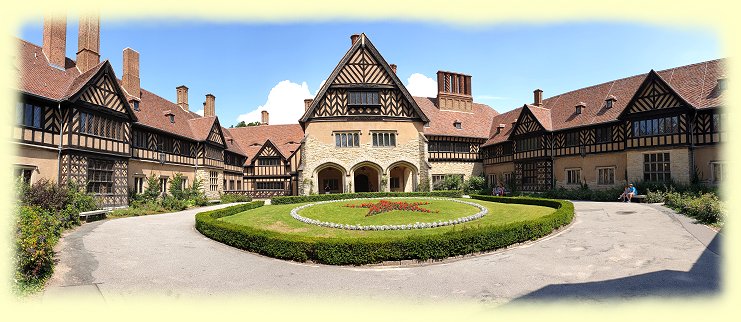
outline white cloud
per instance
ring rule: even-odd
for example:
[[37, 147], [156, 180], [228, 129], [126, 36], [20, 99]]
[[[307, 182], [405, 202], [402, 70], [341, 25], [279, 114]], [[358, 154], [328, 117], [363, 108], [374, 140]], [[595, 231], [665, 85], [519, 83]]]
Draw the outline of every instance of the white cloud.
[[509, 98], [501, 96], [485, 95], [478, 95], [477, 97], [476, 95], [476, 100], [500, 100], [507, 99]]
[[313, 98], [306, 82], [300, 84], [294, 83], [289, 80], [285, 80], [280, 82], [272, 88], [268, 96], [266, 103], [258, 107], [252, 111], [238, 116], [237, 121], [244, 121], [247, 123], [257, 121], [261, 121], [261, 111], [265, 110], [269, 112], [269, 124], [296, 124], [304, 112], [304, 99], [309, 98]]
[[414, 73], [408, 78], [407, 82], [406, 87], [410, 94], [414, 96], [425, 97], [437, 97], [437, 84], [436, 80], [419, 73]]
[[204, 111], [203, 109], [199, 109], [201, 110], [193, 111], [193, 112], [199, 115], [203, 116]]

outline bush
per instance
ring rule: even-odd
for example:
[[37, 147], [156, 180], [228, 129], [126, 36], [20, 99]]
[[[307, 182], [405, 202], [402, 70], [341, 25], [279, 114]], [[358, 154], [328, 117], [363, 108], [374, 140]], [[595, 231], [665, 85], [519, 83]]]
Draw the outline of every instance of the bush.
[[244, 202], [249, 202], [253, 199], [251, 197], [244, 195], [237, 194], [233, 194], [229, 193], [231, 194], [225, 194], [221, 196], [221, 203], [225, 203]]
[[498, 226], [487, 226], [450, 231], [439, 235], [413, 236], [401, 239], [383, 238], [336, 238], [306, 237], [256, 229], [223, 221], [217, 219], [262, 206], [263, 202], [254, 202], [196, 214], [196, 229], [206, 236], [231, 246], [277, 258], [299, 261], [311, 260], [319, 263], [339, 265], [359, 265], [394, 260], [415, 259], [420, 260], [437, 259], [491, 250], [542, 237], [550, 233], [555, 229], [571, 222], [574, 211], [573, 204], [567, 201], [526, 198], [517, 198], [482, 196], [474, 195], [472, 198], [497, 202], [533, 204], [556, 208], [555, 213], [535, 219]]
[[331, 194], [327, 194], [304, 196], [280, 196], [271, 198], [271, 204], [290, 204], [321, 201], [366, 198], [389, 197], [439, 197], [460, 198], [462, 194], [461, 191], [433, 191], [431, 192], [367, 192], [353, 193]]
[[163, 198], [160, 202], [163, 208], [167, 211], [179, 211], [184, 210], [188, 208], [188, 204], [187, 200], [181, 199], [176, 198], [168, 195]]
[[664, 192], [650, 193], [655, 202], [664, 202], [665, 206], [695, 219], [704, 224], [711, 224], [722, 223], [725, 218], [725, 207], [722, 201], [713, 193], [705, 193], [701, 194], [685, 193], [672, 191]]
[[433, 190], [461, 190], [463, 183], [463, 179], [461, 175], [445, 175], [443, 179], [435, 184], [434, 183]]
[[53, 213], [38, 206], [24, 206], [18, 207], [17, 212], [15, 230], [15, 253], [16, 281], [21, 283], [42, 280], [51, 275], [53, 268], [53, 248], [57, 242], [61, 233], [61, 222]]
[[464, 181], [462, 185], [464, 193], [469, 194], [475, 193], [479, 193], [483, 190], [486, 190], [486, 181], [484, 177], [480, 176], [471, 176], [468, 180]]
[[161, 186], [159, 180], [153, 172], [147, 178], [147, 186], [145, 190], [141, 194], [141, 198], [147, 200], [155, 200], [160, 196], [161, 192]]
[[171, 196], [175, 198], [183, 200], [188, 199], [187, 193], [186, 192], [187, 188], [183, 190], [183, 185], [185, 178], [182, 173], [176, 173], [171, 181], [168, 191]]
[[45, 178], [39, 180], [23, 191], [22, 204], [30, 206], [36, 206], [57, 212], [65, 208], [69, 200], [69, 194], [66, 186], [57, 184]]

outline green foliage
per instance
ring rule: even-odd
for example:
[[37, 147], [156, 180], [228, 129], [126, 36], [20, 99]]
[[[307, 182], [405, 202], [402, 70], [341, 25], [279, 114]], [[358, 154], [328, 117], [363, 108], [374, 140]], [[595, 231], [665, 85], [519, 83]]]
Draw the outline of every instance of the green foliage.
[[168, 195], [163, 198], [160, 202], [163, 208], [167, 211], [179, 211], [184, 210], [188, 208], [188, 201], [185, 199], [179, 199]]
[[247, 123], [246, 126], [257, 126], [261, 124], [259, 121], [252, 121], [254, 122]]
[[430, 182], [428, 178], [422, 178], [417, 186], [416, 191], [419, 192], [429, 192], [430, 190]]
[[61, 223], [54, 213], [39, 206], [30, 206], [24, 205], [16, 208], [15, 239], [15, 278], [16, 284], [37, 281], [43, 281], [51, 275], [53, 268], [53, 248], [57, 242], [61, 233]]
[[433, 190], [461, 190], [463, 187], [463, 178], [459, 175], [445, 175], [443, 179], [434, 185]]
[[66, 186], [57, 184], [47, 179], [43, 178], [29, 186], [24, 192], [21, 200], [22, 204], [30, 206], [37, 206], [57, 212], [65, 208], [69, 200], [68, 190]]
[[245, 121], [241, 121], [234, 126], [234, 127], [238, 128], [242, 127], [246, 127], [247, 126]]
[[146, 200], [155, 200], [160, 196], [161, 192], [161, 188], [159, 180], [153, 172], [147, 178], [147, 185], [146, 189], [142, 192], [141, 197]]
[[699, 193], [671, 191], [663, 192], [653, 192], [649, 191], [647, 195], [647, 201], [656, 202], [664, 202], [664, 205], [678, 212], [695, 219], [704, 224], [720, 224], [724, 223], [726, 211], [724, 203], [720, 200], [716, 194], [712, 193]]
[[183, 184], [186, 177], [181, 173], [176, 173], [173, 177], [171, 181], [169, 189], [168, 189], [170, 196], [174, 197], [174, 198], [183, 200], [189, 198], [186, 192], [187, 188], [183, 190]]
[[463, 191], [466, 194], [479, 193], [483, 190], [486, 190], [486, 179], [482, 176], [472, 176], [468, 178], [470, 179], [464, 181], [462, 185]]
[[271, 204], [291, 204], [309, 202], [333, 200], [353, 199], [360, 198], [394, 197], [442, 197], [457, 198], [461, 197], [461, 191], [434, 191], [432, 192], [367, 192], [353, 193], [331, 194], [327, 194], [304, 196], [280, 196], [271, 198]]
[[535, 194], [536, 193], [520, 193], [520, 195], [536, 195], [539, 197], [557, 199], [578, 200], [601, 201], [617, 201], [619, 196], [623, 193], [623, 189], [618, 187], [600, 190], [590, 190], [587, 185], [583, 185], [578, 188], [572, 189], [568, 189], [561, 187]]
[[245, 195], [235, 194], [229, 193], [231, 194], [225, 194], [221, 196], [221, 203], [225, 203], [244, 202], [249, 202], [253, 199], [250, 197]]
[[262, 206], [263, 202], [255, 202], [196, 214], [196, 229], [206, 236], [231, 246], [277, 258], [301, 261], [311, 260], [319, 263], [339, 265], [356, 265], [395, 260], [414, 259], [420, 260], [437, 259], [497, 249], [517, 243], [542, 237], [550, 233], [555, 229], [571, 222], [574, 213], [573, 204], [566, 201], [526, 198], [516, 198], [481, 196], [471, 196], [473, 198], [497, 202], [532, 204], [551, 207], [558, 209], [551, 214], [531, 220], [520, 221], [500, 226], [487, 226], [449, 231], [441, 234], [413, 236], [401, 239], [377, 238], [328, 238], [299, 236], [254, 228], [217, 219]]

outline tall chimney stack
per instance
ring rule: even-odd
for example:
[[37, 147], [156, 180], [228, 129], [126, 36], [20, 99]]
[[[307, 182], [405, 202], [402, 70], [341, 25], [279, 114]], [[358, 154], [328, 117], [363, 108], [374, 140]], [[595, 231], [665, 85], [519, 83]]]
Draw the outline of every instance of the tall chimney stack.
[[188, 98], [188, 89], [189, 88], [184, 85], [183, 85], [176, 87], [177, 97], [177, 105], [181, 107], [184, 111], [189, 111]]
[[139, 57], [139, 52], [127, 47], [123, 51], [123, 74], [122, 79], [124, 88], [128, 93], [128, 94], [138, 98], [141, 96], [140, 89]]
[[215, 96], [209, 93], [210, 94], [206, 94], [206, 101], [204, 104], [204, 117], [213, 116], [215, 116]]
[[390, 64], [390, 67], [394, 74], [396, 74], [397, 70], [397, 65], [395, 64]]
[[268, 125], [269, 123], [269, 112], [265, 110], [261, 111], [261, 124], [264, 125]]
[[42, 51], [51, 64], [61, 68], [65, 68], [66, 48], [66, 16], [45, 16], [43, 23], [43, 30]]
[[306, 112], [311, 105], [313, 101], [313, 99], [305, 99], [304, 102], [305, 106], [305, 110]]
[[360, 37], [360, 35], [358, 34], [354, 34], [350, 36], [351, 42], [351, 46], [355, 44], [358, 40]]
[[100, 62], [100, 23], [98, 15], [92, 15], [90, 16], [84, 16], [80, 18], [79, 23], [78, 44], [77, 59], [76, 63], [81, 73], [88, 71]]
[[533, 91], [534, 95], [534, 101], [533, 105], [536, 106], [541, 106], [542, 104], [542, 95], [543, 91], [541, 89], [537, 89]]

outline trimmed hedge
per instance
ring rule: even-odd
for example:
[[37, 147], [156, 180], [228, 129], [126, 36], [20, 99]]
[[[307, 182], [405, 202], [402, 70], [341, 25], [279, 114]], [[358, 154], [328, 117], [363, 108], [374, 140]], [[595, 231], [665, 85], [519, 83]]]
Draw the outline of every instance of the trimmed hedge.
[[447, 190], [445, 191], [417, 192], [365, 192], [353, 193], [331, 194], [324, 194], [304, 196], [280, 196], [271, 198], [271, 204], [290, 204], [310, 202], [336, 200], [387, 197], [438, 197], [459, 198], [462, 196], [462, 192], [457, 190]]
[[574, 214], [573, 204], [567, 201], [530, 198], [491, 197], [475, 195], [471, 198], [488, 201], [545, 206], [557, 209], [554, 213], [536, 219], [512, 223], [500, 226], [468, 227], [435, 235], [419, 236], [411, 236], [404, 238], [377, 237], [357, 238], [329, 238], [298, 236], [289, 234], [263, 230], [222, 221], [217, 219], [262, 206], [263, 202], [254, 202], [196, 214], [196, 229], [208, 237], [234, 247], [276, 258], [303, 262], [309, 260], [319, 263], [337, 265], [357, 265], [409, 259], [423, 260], [444, 258], [503, 248], [516, 243], [534, 240], [549, 234], [554, 230], [571, 222]]

